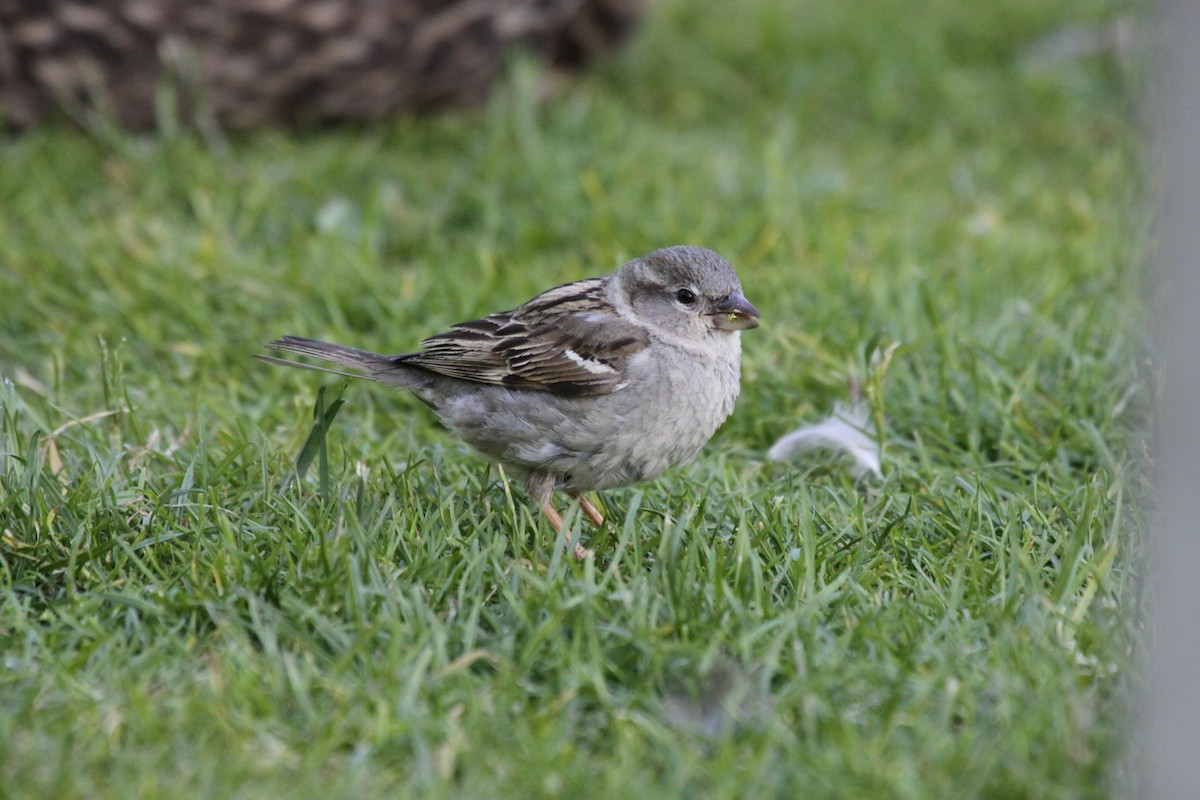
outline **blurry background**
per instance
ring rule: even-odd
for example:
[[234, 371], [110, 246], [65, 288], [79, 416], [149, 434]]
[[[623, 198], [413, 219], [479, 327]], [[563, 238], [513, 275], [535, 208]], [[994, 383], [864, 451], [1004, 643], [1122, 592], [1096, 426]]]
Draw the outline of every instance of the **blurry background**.
[[0, 6], [0, 112], [9, 126], [28, 127], [61, 113], [83, 121], [105, 116], [129, 127], [146, 127], [187, 121], [199, 126], [246, 127], [265, 124], [305, 125], [382, 119], [400, 113], [474, 104], [484, 101], [508, 57], [516, 48], [535, 56], [554, 69], [580, 68], [619, 45], [637, 25], [643, 0], [453, 0], [447, 3], [418, 0], [200, 0], [112, 0], [96, 3], [7, 1]]

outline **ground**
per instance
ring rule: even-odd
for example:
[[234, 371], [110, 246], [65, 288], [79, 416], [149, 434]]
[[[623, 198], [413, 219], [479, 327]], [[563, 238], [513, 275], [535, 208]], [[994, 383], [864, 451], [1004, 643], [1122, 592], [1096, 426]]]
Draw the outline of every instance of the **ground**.
[[[909, 3], [763, 0], [730, 6], [673, 0], [654, 6], [640, 37], [614, 60], [543, 101], [537, 69], [518, 60], [486, 109], [368, 127], [234, 136], [56, 126], [4, 141], [0, 156], [0, 792], [13, 797], [487, 797], [588, 796], [1079, 798], [1131, 793], [1127, 745], [1140, 639], [1138, 610], [1152, 363], [1141, 332], [1147, 212], [1138, 173], [1139, 54], [1121, 48], [1071, 55], [1060, 34], [1136, 20], [1121, 2]], [[268, 367], [250, 358], [269, 340], [290, 333], [398, 352], [451, 323], [515, 304], [553, 284], [608, 272], [628, 257], [677, 242], [711, 247], [733, 260], [764, 325], [744, 335], [743, 395], [734, 414], [693, 465], [601, 498], [610, 522], [583, 563], [567, 557], [518, 485], [447, 436], [417, 401], [377, 387]], [[882, 479], [854, 479], [844, 458], [820, 452], [788, 465], [765, 460], [773, 440], [859, 394], [884, 445]], [[294, 473], [321, 386], [344, 401], [302, 480]]]

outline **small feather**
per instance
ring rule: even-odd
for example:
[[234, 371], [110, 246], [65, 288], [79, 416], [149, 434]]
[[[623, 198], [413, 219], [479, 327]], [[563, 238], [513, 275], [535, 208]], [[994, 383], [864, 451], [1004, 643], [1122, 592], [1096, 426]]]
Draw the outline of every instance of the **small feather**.
[[859, 402], [849, 407], [839, 404], [831, 415], [816, 424], [801, 427], [777, 440], [767, 452], [768, 459], [775, 461], [786, 461], [801, 453], [823, 448], [838, 450], [849, 454], [854, 460], [853, 473], [860, 478], [868, 474], [882, 478], [880, 445], [865, 432], [870, 414], [866, 404]]

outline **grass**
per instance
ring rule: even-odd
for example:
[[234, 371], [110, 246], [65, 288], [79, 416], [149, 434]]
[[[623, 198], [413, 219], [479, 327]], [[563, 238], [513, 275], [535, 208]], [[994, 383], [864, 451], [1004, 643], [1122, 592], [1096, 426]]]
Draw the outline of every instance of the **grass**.
[[[1118, 2], [909, 3], [764, 0], [731, 8], [675, 0], [655, 8], [640, 38], [615, 60], [542, 105], [532, 69], [518, 63], [485, 111], [298, 135], [267, 131], [223, 140], [48, 128], [3, 142], [0, 169], [0, 795], [15, 797], [491, 797], [588, 796], [1084, 798], [1134, 792], [1127, 765], [1136, 658], [1149, 393], [1141, 311], [1141, 245], [1133, 66], [1105, 54], [1022, 70], [1020, 52], [1060, 25], [1108, 22], [1124, 9]], [[603, 495], [611, 526], [592, 540], [598, 561], [573, 563], [509, 480], [442, 433], [417, 401], [367, 385], [346, 386], [321, 465], [296, 482], [292, 464], [308, 436], [321, 378], [253, 362], [263, 343], [286, 332], [398, 351], [451, 322], [512, 305], [553, 284], [609, 271], [627, 257], [676, 242], [707, 245], [731, 257], [766, 324], [745, 336], [744, 392], [736, 412], [695, 463], [654, 482]], [[846, 399], [857, 382], [886, 426], [883, 481], [855, 482], [835, 455], [772, 465], [762, 455], [774, 439]], [[870, 367], [873, 350], [899, 343], [886, 375]], [[326, 409], [344, 389], [329, 380]]]

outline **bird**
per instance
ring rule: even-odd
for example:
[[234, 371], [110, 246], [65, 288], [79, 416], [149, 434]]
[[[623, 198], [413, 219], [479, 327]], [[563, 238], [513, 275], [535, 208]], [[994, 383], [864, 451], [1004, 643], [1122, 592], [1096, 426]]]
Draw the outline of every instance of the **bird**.
[[[623, 264], [614, 273], [555, 286], [513, 309], [462, 322], [421, 341], [417, 351], [390, 355], [287, 335], [266, 345], [270, 351], [314, 359], [337, 368], [260, 354], [260, 361], [365, 379], [408, 390], [430, 407], [445, 427], [479, 453], [524, 479], [524, 490], [558, 532], [571, 540], [552, 501], [555, 490], [568, 494], [598, 529], [604, 517], [583, 494], [653, 480], [670, 468], [690, 462], [732, 412], [740, 390], [741, 332], [759, 326], [760, 312], [747, 300], [733, 266], [715, 251], [684, 245], [659, 249]], [[585, 557], [589, 552], [576, 542], [575, 555]]]

